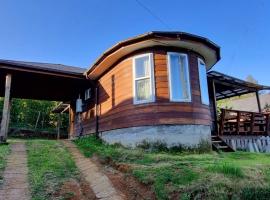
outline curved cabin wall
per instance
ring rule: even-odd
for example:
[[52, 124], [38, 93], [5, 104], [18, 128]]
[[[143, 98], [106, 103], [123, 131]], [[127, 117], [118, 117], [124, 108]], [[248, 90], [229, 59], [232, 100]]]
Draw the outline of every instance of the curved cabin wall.
[[190, 78], [192, 102], [170, 102], [167, 66], [167, 51], [157, 50], [145, 51], [135, 54], [136, 55], [151, 52], [153, 53], [154, 63], [155, 93], [156, 99], [154, 103], [133, 104], [133, 82], [132, 59], [133, 55], [116, 64], [111, 70], [103, 75], [99, 80], [100, 87], [99, 88], [100, 115], [99, 120], [99, 131], [104, 131], [121, 128], [149, 125], [172, 124], [187, 124], [210, 125], [211, 121], [209, 106], [206, 106], [201, 103], [200, 92], [198, 69], [198, 55], [189, 51], [188, 53]]
[[[98, 124], [98, 130], [104, 140], [110, 143], [119, 142], [125, 145], [133, 145], [139, 141], [150, 138], [160, 140], [171, 140], [166, 142], [170, 143], [174, 142], [181, 143], [181, 141], [185, 144], [189, 143], [193, 145], [198, 144], [200, 139], [210, 140], [210, 129], [211, 119], [209, 107], [201, 103], [198, 67], [198, 61], [199, 55], [190, 51], [189, 52], [172, 49], [164, 50], [164, 46], [161, 50], [157, 48], [140, 51], [129, 56], [123, 59], [113, 66], [99, 78], [98, 83], [99, 87]], [[168, 75], [167, 56], [167, 52], [175, 52], [186, 53], [188, 56], [191, 90], [191, 102], [170, 102]], [[133, 104], [133, 57], [144, 53], [153, 53], [154, 69], [155, 95], [155, 102], [138, 104]], [[92, 103], [83, 115], [82, 123], [84, 128], [83, 132], [87, 134], [95, 132], [95, 117], [94, 104]], [[80, 128], [77, 124], [77, 130]]]

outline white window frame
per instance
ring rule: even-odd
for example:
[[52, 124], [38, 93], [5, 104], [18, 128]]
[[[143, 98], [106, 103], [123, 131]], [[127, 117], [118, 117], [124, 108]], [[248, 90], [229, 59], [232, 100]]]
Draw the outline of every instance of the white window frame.
[[84, 99], [87, 100], [91, 98], [91, 88], [87, 88], [89, 89], [86, 89], [84, 95]]
[[[200, 58], [198, 58], [198, 71], [199, 81], [200, 91], [201, 103], [205, 105], [209, 106], [210, 102], [209, 95], [208, 87], [208, 83], [206, 83], [207, 85], [206, 84], [207, 89], [206, 87], [207, 90], [208, 100], [207, 104], [206, 102], [203, 102], [203, 98], [201, 97], [203, 97], [202, 92], [201, 83], [200, 68], [200, 63], [202, 63], [206, 68], [205, 62]], [[207, 71], [206, 73], [206, 81], [207, 79]]]
[[[155, 88], [154, 71], [154, 66], [153, 57], [153, 53], [145, 53], [147, 54], [143, 54], [136, 56], [133, 57], [133, 93], [133, 103], [135, 104], [139, 104], [155, 102]], [[150, 80], [150, 86], [151, 98], [148, 100], [137, 100], [137, 96], [136, 83], [137, 80], [146, 79], [144, 78], [149, 78]], [[147, 55], [149, 59], [150, 69], [149, 69], [150, 71], [149, 76], [145, 77], [136, 78], [136, 71], [135, 60], [142, 57], [146, 57]]]
[[[169, 85], [170, 101], [175, 102], [192, 102], [191, 91], [191, 89], [189, 67], [188, 55], [183, 53], [172, 52], [168, 52], [167, 55], [167, 59], [168, 75], [169, 81], [168, 79]], [[186, 69], [186, 73], [188, 88], [187, 87], [188, 91], [189, 97], [188, 99], [176, 99], [172, 97], [172, 92], [171, 77], [171, 64], [170, 57], [171, 55], [175, 55], [184, 57], [186, 61], [187, 64]], [[181, 87], [180, 85], [179, 87]]]

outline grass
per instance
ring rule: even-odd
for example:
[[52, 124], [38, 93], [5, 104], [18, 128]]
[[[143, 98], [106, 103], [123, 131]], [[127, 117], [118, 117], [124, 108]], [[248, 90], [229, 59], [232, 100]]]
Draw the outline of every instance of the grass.
[[244, 177], [244, 174], [242, 168], [236, 165], [229, 163], [224, 162], [220, 162], [215, 165], [213, 165], [209, 166], [208, 170], [211, 172], [221, 173], [225, 175], [227, 175], [233, 177], [240, 178]]
[[87, 158], [96, 155], [102, 160], [107, 161], [112, 161], [118, 164], [128, 165], [131, 170], [129, 173], [138, 179], [142, 183], [151, 185], [158, 199], [250, 199], [269, 199], [270, 189], [270, 154], [259, 154], [243, 152], [221, 153], [212, 152], [199, 154], [199, 153], [168, 151], [148, 151], [140, 148], [134, 149], [125, 148], [120, 145], [108, 145], [103, 143], [95, 138], [90, 136], [76, 140], [75, 143]]
[[45, 200], [54, 198], [55, 192], [59, 190], [63, 183], [69, 179], [78, 177], [79, 173], [73, 160], [71, 156], [61, 143], [57, 141], [49, 140], [29, 140], [26, 142], [27, 148], [28, 158], [29, 178], [31, 189], [32, 200]]
[[0, 186], [2, 183], [3, 179], [2, 175], [6, 165], [6, 158], [10, 151], [10, 149], [9, 145], [0, 145]]

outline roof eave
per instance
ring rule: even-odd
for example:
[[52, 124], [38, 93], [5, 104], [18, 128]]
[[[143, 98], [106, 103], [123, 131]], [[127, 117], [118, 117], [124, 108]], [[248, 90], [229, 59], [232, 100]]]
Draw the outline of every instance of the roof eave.
[[88, 76], [105, 58], [114, 52], [123, 47], [140, 42], [145, 40], [152, 39], [159, 39], [161, 38], [166, 39], [164, 38], [171, 39], [179, 39], [177, 40], [187, 39], [192, 41], [196, 41], [202, 43], [215, 51], [216, 56], [216, 60], [213, 65], [209, 67], [209, 71], [221, 58], [220, 53], [220, 47], [213, 42], [203, 37], [183, 32], [167, 32], [153, 31], [125, 40], [120, 42], [115, 45], [103, 53], [94, 63], [84, 74], [85, 74], [87, 78]]

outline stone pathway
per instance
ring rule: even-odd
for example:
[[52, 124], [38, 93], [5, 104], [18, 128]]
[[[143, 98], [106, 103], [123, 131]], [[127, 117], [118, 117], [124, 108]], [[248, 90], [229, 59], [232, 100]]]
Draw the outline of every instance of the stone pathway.
[[74, 158], [75, 161], [77, 166], [87, 181], [89, 182], [92, 189], [96, 195], [97, 198], [101, 200], [121, 200], [125, 199], [124, 195], [123, 194], [119, 194], [113, 186], [111, 182], [107, 176], [101, 172], [100, 171], [98, 167], [90, 160], [92, 159], [87, 158], [83, 155], [81, 153], [74, 144], [70, 141], [65, 140], [63, 142]]
[[11, 152], [7, 159], [7, 164], [3, 175], [4, 181], [3, 185], [0, 186], [0, 200], [28, 200], [30, 199], [30, 195], [28, 182], [27, 177], [28, 172], [27, 163], [27, 155], [25, 145], [22, 141], [11, 144]]

